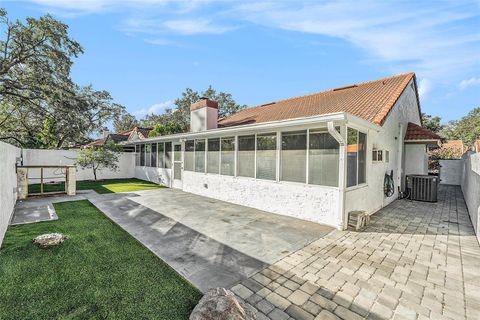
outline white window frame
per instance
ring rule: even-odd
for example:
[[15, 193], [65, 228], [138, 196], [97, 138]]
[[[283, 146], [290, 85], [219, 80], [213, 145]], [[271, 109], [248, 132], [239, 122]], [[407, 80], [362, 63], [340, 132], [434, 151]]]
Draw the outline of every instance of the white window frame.
[[[368, 181], [369, 171], [367, 163], [368, 163], [368, 153], [369, 155], [368, 149], [369, 139], [368, 130], [365, 130], [353, 125], [345, 125], [345, 139], [346, 143], [345, 148], [345, 173], [344, 177], [345, 181], [345, 191], [349, 191], [369, 186], [368, 185]], [[357, 149], [357, 161], [356, 184], [352, 186], [347, 186], [348, 182], [348, 130], [349, 128], [353, 129], [357, 131], [357, 144], [359, 140], [359, 134], [360, 132], [366, 135], [366, 147], [365, 158], [366, 156], [365, 163], [365, 182], [362, 183], [358, 183], [358, 177], [359, 173], [358, 166], [359, 162], [358, 151]]]

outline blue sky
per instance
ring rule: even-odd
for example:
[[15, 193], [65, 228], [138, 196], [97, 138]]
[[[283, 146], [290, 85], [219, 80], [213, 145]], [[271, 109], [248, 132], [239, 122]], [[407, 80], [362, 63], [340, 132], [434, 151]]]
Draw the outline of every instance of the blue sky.
[[0, 1], [0, 6], [6, 8], [11, 18], [23, 19], [27, 16], [37, 17], [48, 12], [69, 25], [71, 36], [82, 44], [86, 52], [76, 60], [73, 70], [73, 79], [82, 85], [93, 84], [95, 88], [109, 90], [116, 101], [126, 106], [128, 111], [141, 118], [148, 112], [161, 113], [187, 87], [200, 91], [211, 85], [218, 90], [232, 93], [238, 103], [254, 105], [411, 71], [416, 72], [420, 90], [422, 111], [430, 114], [441, 116], [444, 122], [462, 117], [475, 107], [480, 107], [480, 1], [347, 1], [341, 2], [319, 1], [278, 1], [274, 2], [252, 1], [226, 1], [110, 0], [34, 0], [30, 1]]

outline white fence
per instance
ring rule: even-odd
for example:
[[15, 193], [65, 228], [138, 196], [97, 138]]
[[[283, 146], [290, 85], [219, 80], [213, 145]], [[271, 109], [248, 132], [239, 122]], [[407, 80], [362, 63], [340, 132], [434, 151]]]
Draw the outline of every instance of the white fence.
[[476, 154], [464, 155], [463, 160], [463, 170], [461, 186], [463, 192], [464, 198], [466, 202], [470, 217], [476, 233], [478, 241], [480, 242], [480, 230], [479, 232], [480, 224], [480, 153], [474, 153]]
[[[20, 149], [0, 141], [0, 247], [12, 215], [17, 196], [16, 191], [17, 184], [16, 167], [16, 158], [22, 156], [23, 158], [23, 165], [73, 165], [79, 150], [50, 150], [28, 149]], [[122, 153], [119, 158], [119, 169], [115, 171], [104, 169], [100, 169], [97, 174], [97, 179], [133, 178], [135, 174], [135, 153]], [[90, 180], [94, 178], [92, 169], [84, 169], [77, 167], [77, 180]], [[45, 181], [58, 181], [62, 179], [59, 175], [58, 169], [49, 169], [44, 171], [44, 175], [49, 178]], [[32, 170], [29, 174], [29, 179], [40, 177], [40, 170]], [[38, 183], [40, 180], [32, 179], [29, 183]]]
[[[32, 165], [73, 165], [77, 156], [79, 150], [52, 150], [30, 149], [22, 149], [23, 161], [23, 165], [27, 166]], [[116, 172], [108, 169], [100, 169], [97, 173], [97, 179], [134, 178], [135, 157], [135, 153], [121, 153], [118, 164], [119, 168]], [[80, 167], [77, 167], [76, 180], [93, 180], [94, 178], [92, 169], [84, 169]], [[46, 179], [46, 181], [58, 181], [61, 179], [55, 177], [61, 174], [57, 169], [46, 169], [44, 172], [44, 176], [51, 179]], [[29, 184], [39, 183], [40, 174], [40, 170], [29, 170]]]
[[462, 179], [463, 166], [464, 160], [460, 159], [456, 160], [440, 160], [439, 162], [440, 166], [440, 170], [439, 175], [441, 180], [440, 182], [441, 184], [456, 185], [461, 185]]
[[17, 183], [16, 170], [15, 166], [17, 157], [20, 156], [20, 149], [6, 143], [0, 142], [0, 180], [1, 178], [0, 187], [0, 246], [2, 242], [10, 220], [12, 215], [17, 196], [16, 191]]
[[462, 159], [456, 160], [440, 160], [440, 173], [441, 183], [444, 184], [460, 185], [462, 189], [463, 195], [468, 209], [469, 215], [479, 242], [480, 242], [480, 153], [470, 153], [465, 154]]

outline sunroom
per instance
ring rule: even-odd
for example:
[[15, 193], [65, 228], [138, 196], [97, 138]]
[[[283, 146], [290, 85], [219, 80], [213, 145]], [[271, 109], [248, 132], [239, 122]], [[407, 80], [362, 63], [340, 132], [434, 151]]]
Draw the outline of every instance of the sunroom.
[[369, 130], [379, 130], [376, 125], [347, 113], [338, 113], [328, 115], [258, 124], [213, 129], [202, 131], [155, 138], [136, 145], [136, 177], [153, 181], [186, 191], [271, 212], [287, 215], [340, 227], [343, 225], [343, 189], [366, 184], [366, 174], [367, 136]]

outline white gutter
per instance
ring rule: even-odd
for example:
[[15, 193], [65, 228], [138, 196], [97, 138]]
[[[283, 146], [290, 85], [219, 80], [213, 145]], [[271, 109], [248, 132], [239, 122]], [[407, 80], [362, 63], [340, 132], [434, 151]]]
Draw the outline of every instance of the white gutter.
[[347, 118], [347, 113], [342, 112], [324, 115], [283, 120], [268, 122], [243, 125], [214, 129], [198, 132], [190, 132], [157, 137], [120, 143], [123, 145], [130, 145], [142, 143], [167, 141], [179, 139], [185, 139], [191, 137], [204, 137], [218, 135], [232, 135], [248, 131], [257, 130], [265, 130], [281, 128], [286, 128], [296, 126], [316, 124], [320, 122], [339, 121], [345, 121]]

